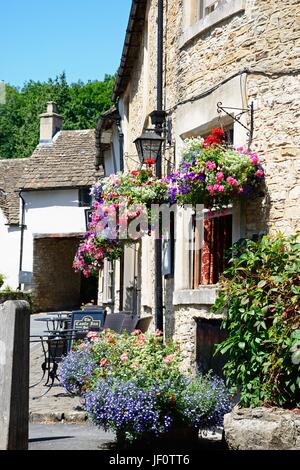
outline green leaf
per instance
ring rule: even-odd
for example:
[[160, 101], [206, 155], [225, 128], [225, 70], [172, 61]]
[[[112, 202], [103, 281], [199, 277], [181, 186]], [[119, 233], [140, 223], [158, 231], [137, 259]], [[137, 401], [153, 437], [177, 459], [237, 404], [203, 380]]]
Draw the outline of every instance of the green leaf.
[[258, 289], [259, 288], [260, 288], [264, 287], [267, 283], [267, 281], [265, 280], [263, 280], [261, 281], [257, 284]]
[[244, 350], [246, 346], [246, 343], [244, 342], [239, 342], [238, 345], [240, 349]]

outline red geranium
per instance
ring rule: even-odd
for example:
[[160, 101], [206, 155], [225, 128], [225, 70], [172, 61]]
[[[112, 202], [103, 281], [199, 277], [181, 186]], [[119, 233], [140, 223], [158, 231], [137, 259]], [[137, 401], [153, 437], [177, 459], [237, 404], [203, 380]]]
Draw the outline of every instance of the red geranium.
[[204, 146], [207, 147], [213, 145], [220, 145], [224, 139], [225, 135], [222, 129], [218, 128], [216, 128], [212, 130], [212, 134], [207, 137], [204, 141]]
[[149, 157], [150, 158], [148, 158], [144, 160], [144, 164], [152, 165], [155, 164], [155, 160]]
[[222, 129], [220, 128], [216, 128], [212, 130], [212, 135], [220, 139], [224, 139], [225, 135]]

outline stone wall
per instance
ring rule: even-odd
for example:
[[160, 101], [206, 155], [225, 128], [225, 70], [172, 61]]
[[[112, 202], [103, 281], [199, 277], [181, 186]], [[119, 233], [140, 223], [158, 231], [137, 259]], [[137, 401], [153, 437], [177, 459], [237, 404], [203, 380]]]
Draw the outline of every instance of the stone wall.
[[53, 310], [78, 308], [80, 303], [80, 275], [75, 273], [72, 267], [73, 260], [78, 246], [79, 238], [35, 238], [34, 243], [33, 268], [33, 302], [35, 311], [49, 311]]
[[300, 450], [300, 415], [298, 413], [277, 408], [262, 408], [244, 409], [235, 408], [231, 413], [225, 415], [224, 422], [225, 439], [230, 449], [235, 450]]
[[[217, 123], [217, 111], [218, 91], [221, 84], [226, 82], [228, 101], [222, 105], [234, 106], [231, 96], [237, 96], [244, 107], [254, 101], [254, 134], [251, 148], [259, 153], [266, 171], [266, 185], [264, 195], [254, 200], [243, 202], [242, 209], [244, 220], [244, 235], [250, 237], [254, 234], [281, 231], [290, 234], [300, 229], [299, 197], [300, 193], [300, 126], [299, 122], [300, 96], [299, 78], [300, 64], [300, 31], [299, 0], [225, 0], [221, 2], [223, 11], [236, 7], [236, 13], [222, 20], [221, 13], [214, 12], [219, 21], [194, 36], [188, 26], [184, 18], [184, 10], [192, 0], [168, 0], [165, 4], [164, 59], [164, 106], [172, 123], [172, 143], [166, 144], [165, 157], [173, 162], [180, 159], [179, 144], [183, 138], [178, 129], [179, 113], [187, 103], [199, 103], [199, 109], [203, 108], [201, 98], [211, 96], [210, 105]], [[132, 143], [147, 122], [147, 115], [156, 108], [156, 55], [157, 47], [156, 28], [157, 0], [150, 0], [148, 4], [148, 24], [127, 92], [129, 99], [129, 113], [128, 152], [132, 157], [136, 152]], [[196, 319], [207, 316], [211, 304], [185, 303], [174, 305], [173, 297], [175, 283], [169, 279], [165, 283], [165, 327], [167, 336], [172, 336], [182, 344], [186, 367], [196, 365]], [[154, 300], [154, 270], [142, 263], [141, 273], [148, 280], [142, 283], [142, 288], [150, 292], [141, 298], [149, 298], [148, 304], [142, 304], [142, 312], [153, 312]], [[237, 123], [234, 130], [242, 133], [237, 139], [244, 144], [248, 143], [246, 133]], [[190, 123], [190, 113], [181, 112], [181, 120]], [[165, 159], [164, 164], [165, 171], [172, 168]], [[176, 240], [177, 260], [180, 245]], [[128, 169], [134, 165], [128, 161]]]

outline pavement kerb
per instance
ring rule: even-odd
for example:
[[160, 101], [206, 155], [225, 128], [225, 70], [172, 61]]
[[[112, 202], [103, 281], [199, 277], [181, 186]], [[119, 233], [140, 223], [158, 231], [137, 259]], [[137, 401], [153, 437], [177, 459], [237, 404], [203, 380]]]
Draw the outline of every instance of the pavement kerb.
[[78, 412], [58, 413], [52, 412], [44, 413], [34, 412], [30, 412], [29, 417], [29, 423], [42, 424], [67, 423], [72, 424], [81, 424], [87, 421], [87, 415], [83, 412]]

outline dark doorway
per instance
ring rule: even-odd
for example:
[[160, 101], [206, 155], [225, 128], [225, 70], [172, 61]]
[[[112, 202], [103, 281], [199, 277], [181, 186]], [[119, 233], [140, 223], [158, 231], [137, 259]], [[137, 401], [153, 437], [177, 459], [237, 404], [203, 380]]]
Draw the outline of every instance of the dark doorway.
[[34, 239], [33, 272], [33, 299], [34, 307], [37, 312], [43, 311], [70, 310], [74, 308], [78, 308], [80, 300], [80, 275], [74, 272], [72, 265], [79, 242], [79, 238], [66, 235], [36, 235]]
[[80, 305], [90, 303], [97, 305], [98, 293], [98, 278], [94, 276], [87, 278], [85, 276], [81, 275], [80, 296]]
[[212, 321], [203, 319], [199, 319], [197, 322], [197, 366], [200, 371], [205, 373], [211, 370], [217, 375], [224, 378], [223, 371], [223, 367], [226, 361], [226, 357], [219, 354], [214, 356], [215, 345], [223, 341], [226, 337], [226, 332], [221, 329], [221, 321], [215, 320]]

